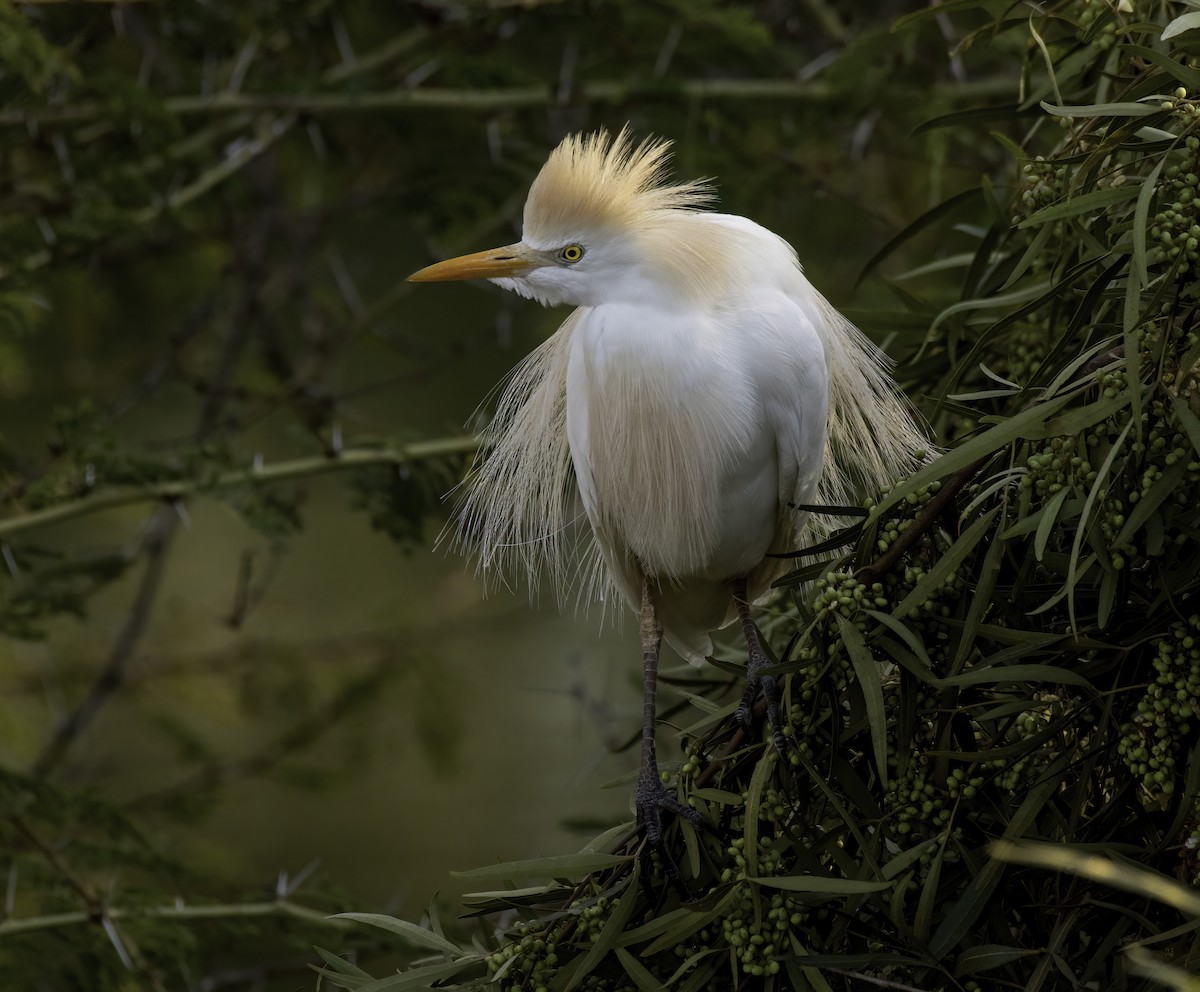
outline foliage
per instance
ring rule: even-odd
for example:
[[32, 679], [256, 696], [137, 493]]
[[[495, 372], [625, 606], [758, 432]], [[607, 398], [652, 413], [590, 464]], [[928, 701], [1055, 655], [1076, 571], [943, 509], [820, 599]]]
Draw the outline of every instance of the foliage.
[[[472, 455], [474, 438], [446, 428], [450, 392], [479, 396], [542, 330], [531, 318], [510, 343], [506, 309], [476, 295], [460, 312], [423, 310], [397, 277], [438, 255], [505, 239], [544, 152], [567, 130], [624, 124], [676, 137], [681, 172], [720, 175], [727, 209], [774, 219], [784, 234], [836, 222], [845, 254], [863, 253], [895, 218], [891, 202], [921, 202], [998, 158], [995, 151], [947, 130], [921, 136], [915, 161], [899, 169], [891, 155], [919, 103], [947, 111], [1008, 85], [1006, 57], [988, 58], [985, 76], [962, 88], [947, 75], [939, 36], [889, 36], [890, 2], [835, 6], [693, 0], [367, 4], [359, 0], [58, 4], [0, 1], [0, 646], [6, 710], [0, 716], [0, 844], [8, 871], [0, 944], [6, 986], [43, 989], [294, 988], [317, 942], [376, 951], [394, 935], [324, 916], [348, 904], [343, 893], [306, 873], [267, 880], [204, 871], [186, 861], [184, 838], [238, 785], [305, 787], [315, 808], [371, 759], [383, 685], [417, 673], [405, 630], [296, 644], [246, 633], [289, 548], [335, 496], [405, 549], [428, 537], [428, 516]], [[162, 658], [152, 634], [174, 607], [168, 576], [202, 569], [179, 550], [189, 527], [209, 538], [214, 509], [242, 524], [240, 564], [219, 616], [176, 637], [184, 650], [216, 628], [233, 646]], [[209, 672], [229, 696], [214, 726], [180, 684]], [[437, 748], [454, 729], [422, 685], [417, 733]], [[335, 731], [347, 754], [335, 768], [315, 762], [308, 748]], [[415, 953], [446, 947], [397, 923]], [[845, 275], [817, 251], [828, 284]], [[138, 749], [108, 749], [125, 732]], [[852, 143], [860, 168], [842, 168]], [[358, 974], [330, 954], [327, 967]]]
[[950, 449], [867, 505], [867, 520], [843, 535], [845, 551], [783, 579], [786, 598], [768, 627], [788, 689], [788, 746], [783, 756], [732, 727], [731, 683], [672, 682], [693, 717], [673, 779], [680, 795], [726, 835], [723, 841], [675, 824], [664, 850], [689, 880], [685, 899], [629, 823], [611, 828], [577, 855], [487, 867], [469, 875], [489, 890], [467, 900], [473, 914], [496, 914], [494, 925], [464, 925], [456, 951], [440, 947], [412, 970], [377, 980], [326, 955], [325, 980], [359, 992], [422, 986], [539, 989], [1088, 989], [1197, 988], [1200, 824], [1200, 372], [1197, 187], [1200, 111], [1191, 4], [1068, 0], [1038, 11], [970, 0], [929, 7], [897, 25], [902, 38], [928, 33], [953, 12], [965, 61], [982, 49], [1025, 53], [1016, 105], [948, 115], [926, 126], [965, 132], [1011, 119], [1023, 133], [994, 135], [1013, 154], [1008, 170], [914, 223], [898, 241], [953, 220], [972, 242], [890, 280], [897, 307], [872, 314], [871, 324], [897, 327], [893, 348], [910, 356], [903, 375], [931, 398], [931, 419]]

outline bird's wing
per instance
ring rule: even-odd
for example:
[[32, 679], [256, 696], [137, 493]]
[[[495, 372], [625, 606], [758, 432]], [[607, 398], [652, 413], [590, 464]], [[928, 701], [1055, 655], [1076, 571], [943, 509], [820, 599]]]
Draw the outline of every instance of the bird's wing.
[[459, 495], [454, 545], [476, 559], [479, 572], [490, 582], [504, 581], [511, 572], [523, 573], [535, 594], [541, 577], [547, 575], [561, 606], [575, 589], [582, 599], [603, 598], [605, 574], [592, 534], [583, 517], [566, 431], [566, 373], [571, 337], [581, 312], [575, 310], [549, 339], [527, 356], [504, 383], [493, 420], [483, 432], [481, 451]]
[[[747, 364], [760, 400], [764, 425], [774, 435], [777, 464], [777, 523], [769, 553], [795, 551], [809, 515], [796, 507], [814, 501], [826, 461], [829, 375], [817, 315], [804, 301], [780, 291], [762, 290], [754, 294], [755, 305], [745, 313], [737, 329], [748, 353]], [[765, 558], [748, 574], [748, 592], [755, 602], [768, 594], [772, 582], [788, 567], [787, 559]], [[732, 609], [725, 622], [734, 617]]]

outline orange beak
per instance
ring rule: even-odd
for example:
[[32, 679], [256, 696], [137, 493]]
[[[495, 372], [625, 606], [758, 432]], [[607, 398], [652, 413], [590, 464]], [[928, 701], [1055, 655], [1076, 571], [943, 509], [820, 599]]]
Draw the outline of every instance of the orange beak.
[[520, 276], [538, 264], [525, 245], [519, 243], [461, 256], [430, 265], [410, 275], [407, 282], [431, 282], [474, 279], [490, 279]]

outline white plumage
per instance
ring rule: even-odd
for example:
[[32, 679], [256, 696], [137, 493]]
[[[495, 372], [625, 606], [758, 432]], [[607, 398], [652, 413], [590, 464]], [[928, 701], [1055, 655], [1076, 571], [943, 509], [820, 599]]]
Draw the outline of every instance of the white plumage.
[[[567, 138], [554, 151], [529, 191], [521, 243], [432, 265], [411, 277], [417, 282], [482, 277], [544, 303], [577, 305], [556, 333], [522, 362], [508, 381], [461, 504], [461, 540], [486, 570], [517, 568], [532, 579], [546, 566], [558, 593], [581, 585], [589, 597], [614, 587], [641, 616], [649, 708], [637, 805], [657, 841], [657, 807], [677, 807], [656, 780], [652, 725], [658, 625], [682, 656], [698, 664], [711, 652], [710, 632], [742, 614], [753, 670], [765, 664], [737, 592], [757, 602], [787, 563], [767, 555], [797, 548], [807, 521], [818, 534], [838, 521], [819, 514], [809, 522], [797, 505], [851, 503], [906, 473], [925, 441], [888, 375], [884, 356], [810, 286], [789, 244], [749, 219], [702, 211], [714, 196], [702, 181], [671, 185], [665, 172], [670, 142], [650, 140], [635, 147], [624, 129], [614, 140], [605, 133]], [[576, 527], [581, 504], [589, 526]]]

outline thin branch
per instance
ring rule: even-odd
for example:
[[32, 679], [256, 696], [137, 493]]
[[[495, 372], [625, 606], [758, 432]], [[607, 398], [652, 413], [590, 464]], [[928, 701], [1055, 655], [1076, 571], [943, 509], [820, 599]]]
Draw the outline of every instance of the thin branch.
[[[556, 87], [534, 85], [491, 89], [445, 88], [406, 88], [372, 92], [291, 94], [251, 93], [174, 96], [162, 101], [165, 112], [181, 115], [217, 114], [250, 110], [288, 111], [312, 115], [397, 110], [453, 110], [487, 112], [528, 107], [544, 107], [557, 105]], [[669, 86], [657, 79], [650, 85], [614, 80], [597, 80], [577, 84], [572, 93], [582, 102], [620, 103], [651, 95], [659, 99], [672, 96], [692, 100], [706, 99], [820, 101], [840, 99], [840, 89], [822, 82], [787, 79], [691, 79]], [[0, 112], [0, 126], [17, 126], [78, 123], [101, 118], [110, 111], [100, 103], [80, 103], [64, 107], [8, 109]], [[975, 101], [981, 97], [1010, 94], [1012, 79], [1003, 77], [932, 88], [954, 102]]]
[[178, 480], [139, 487], [104, 489], [72, 502], [59, 504], [41, 510], [0, 519], [0, 539], [41, 527], [108, 509], [151, 502], [173, 502], [201, 493], [224, 490], [241, 486], [267, 484], [332, 472], [386, 464], [400, 465], [428, 459], [471, 453], [478, 449], [479, 439], [474, 436], [460, 436], [412, 443], [397, 447], [349, 449], [332, 456], [312, 456], [263, 466], [225, 472], [211, 480]]
[[[178, 905], [135, 909], [109, 908], [104, 912], [107, 918], [118, 921], [128, 919], [205, 920], [282, 915], [343, 930], [349, 926], [346, 921], [332, 918], [325, 913], [285, 900], [271, 902], [193, 906]], [[90, 923], [93, 918], [88, 912], [74, 911], [5, 921], [0, 924], [0, 939], [20, 933], [46, 929], [53, 929]]]
[[21, 814], [11, 814], [10, 821], [27, 842], [39, 852], [47, 863], [77, 892], [87, 907], [86, 917], [90, 920], [98, 919], [104, 911], [100, 901], [91, 889], [74, 871], [58, 849], [43, 838]]
[[331, 730], [359, 705], [378, 697], [372, 692], [391, 674], [394, 659], [389, 655], [376, 663], [369, 672], [345, 685], [339, 693], [326, 704], [298, 721], [258, 751], [225, 763], [211, 763], [170, 785], [137, 796], [125, 804], [126, 808], [163, 805], [181, 797], [191, 797], [212, 791], [232, 781], [254, 777], [265, 773], [291, 754], [307, 747]]
[[144, 545], [147, 561], [135, 598], [109, 654], [107, 663], [87, 694], [55, 731], [52, 737], [30, 769], [30, 775], [40, 778], [46, 776], [59, 762], [71, 744], [90, 724], [110, 695], [124, 683], [127, 668], [150, 616], [160, 587], [168, 548], [180, 520], [172, 506], [160, 507], [151, 523]]
[[960, 470], [948, 479], [907, 527], [879, 558], [860, 569], [856, 577], [861, 582], [868, 584], [879, 581], [892, 570], [903, 554], [907, 552], [918, 539], [929, 530], [961, 489], [965, 486], [988, 459], [989, 455]]

